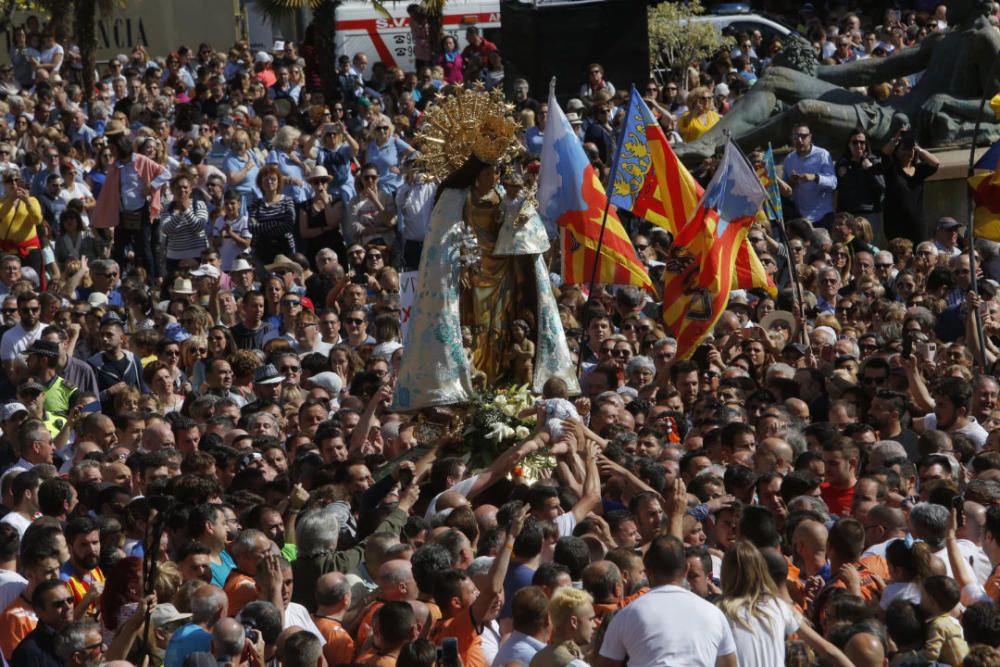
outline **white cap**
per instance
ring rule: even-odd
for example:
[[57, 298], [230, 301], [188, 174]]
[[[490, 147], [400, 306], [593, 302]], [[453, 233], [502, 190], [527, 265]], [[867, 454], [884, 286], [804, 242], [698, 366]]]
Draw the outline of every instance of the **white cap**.
[[211, 264], [202, 264], [195, 270], [191, 271], [189, 275], [193, 277], [203, 277], [208, 276], [217, 279], [222, 275], [218, 268]]
[[263, 51], [258, 51], [254, 58], [254, 62], [259, 64], [272, 62], [273, 58], [267, 53]]
[[88, 304], [92, 307], [103, 307], [108, 305], [109, 299], [107, 295], [101, 292], [97, 292], [95, 291], [90, 294], [87, 299]]

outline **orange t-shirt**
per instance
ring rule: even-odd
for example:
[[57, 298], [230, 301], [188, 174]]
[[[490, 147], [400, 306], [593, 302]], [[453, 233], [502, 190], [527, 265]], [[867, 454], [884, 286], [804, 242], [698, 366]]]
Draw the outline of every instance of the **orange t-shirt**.
[[352, 663], [355, 650], [355, 642], [340, 621], [326, 616], [315, 615], [311, 616], [318, 629], [326, 641], [324, 648], [324, 656], [329, 667], [335, 667]]
[[375, 613], [385, 604], [380, 600], [375, 600], [370, 604], [363, 614], [359, 623], [356, 635], [356, 644], [360, 651], [365, 647], [366, 642], [373, 632], [373, 620]]
[[986, 581], [984, 587], [987, 594], [995, 601], [1000, 601], [1000, 566], [994, 569]]
[[232, 570], [224, 585], [224, 590], [228, 599], [228, 612], [230, 616], [234, 617], [239, 614], [243, 607], [249, 603], [257, 600], [257, 593], [255, 579], [236, 570]]
[[369, 667], [395, 667], [397, 659], [396, 656], [381, 654], [374, 651], [368, 651], [356, 659], [355, 664], [365, 665]]
[[19, 594], [0, 615], [0, 651], [9, 664], [13, 652], [20, 642], [37, 627], [38, 619], [31, 605]]
[[641, 587], [640, 589], [628, 596], [622, 599], [619, 604], [619, 608], [623, 608], [632, 602], [638, 599], [642, 596], [649, 592], [650, 588], [648, 587]]
[[456, 637], [458, 644], [458, 651], [465, 667], [487, 667], [481, 644], [481, 636], [472, 619], [471, 610], [467, 609], [460, 612], [457, 616], [446, 619], [442, 618], [434, 625], [429, 636], [434, 645], [442, 646], [444, 637]]
[[[860, 577], [860, 586], [862, 597], [866, 602], [878, 601], [880, 593], [879, 588], [873, 577], [874, 573], [864, 563], [859, 563], [858, 568], [858, 573]], [[827, 587], [846, 588], [846, 584], [841, 579], [837, 578], [830, 583]]]

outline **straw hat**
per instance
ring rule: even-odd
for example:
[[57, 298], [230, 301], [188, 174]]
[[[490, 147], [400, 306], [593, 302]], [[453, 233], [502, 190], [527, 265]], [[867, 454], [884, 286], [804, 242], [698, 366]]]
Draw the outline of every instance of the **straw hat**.
[[306, 180], [310, 182], [318, 181], [329, 182], [333, 180], [332, 176], [330, 176], [326, 168], [320, 165], [316, 165], [311, 170]]
[[106, 124], [104, 132], [104, 136], [107, 137], [119, 135], [128, 133], [128, 129], [124, 123], [117, 119], [111, 119]]
[[191, 280], [187, 278], [178, 277], [174, 281], [170, 291], [174, 294], [181, 295], [191, 295], [195, 293], [194, 289], [193, 289]]

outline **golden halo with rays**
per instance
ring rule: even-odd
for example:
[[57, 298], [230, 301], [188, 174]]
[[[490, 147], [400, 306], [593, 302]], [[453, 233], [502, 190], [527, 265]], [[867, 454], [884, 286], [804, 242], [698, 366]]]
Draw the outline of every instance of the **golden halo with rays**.
[[470, 87], [451, 86], [445, 94], [439, 93], [425, 111], [425, 115], [414, 142], [420, 151], [417, 161], [423, 171], [431, 178], [441, 181], [458, 169], [473, 155], [486, 164], [503, 164], [513, 159], [518, 153], [517, 131], [519, 126], [512, 116], [512, 108], [505, 100], [500, 90], [485, 91], [480, 81]]

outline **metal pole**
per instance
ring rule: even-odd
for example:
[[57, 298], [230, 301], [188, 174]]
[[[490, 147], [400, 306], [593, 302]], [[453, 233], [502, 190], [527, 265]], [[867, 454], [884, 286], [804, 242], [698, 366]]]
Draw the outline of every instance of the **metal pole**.
[[[976, 272], [974, 213], [975, 203], [970, 189], [969, 188], [968, 201], [968, 221], [967, 219], [971, 281], [970, 289], [978, 295], [978, 283]], [[984, 87], [977, 116], [969, 154], [968, 177], [972, 177], [974, 173], [975, 153], [981, 125], [981, 121], [988, 95], [986, 88]], [[981, 368], [983, 373], [987, 372], [986, 347], [981, 313], [978, 307], [973, 314], [979, 343]]]

